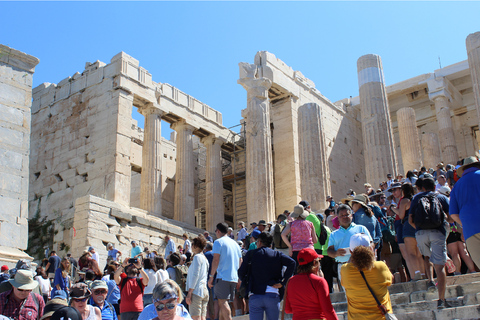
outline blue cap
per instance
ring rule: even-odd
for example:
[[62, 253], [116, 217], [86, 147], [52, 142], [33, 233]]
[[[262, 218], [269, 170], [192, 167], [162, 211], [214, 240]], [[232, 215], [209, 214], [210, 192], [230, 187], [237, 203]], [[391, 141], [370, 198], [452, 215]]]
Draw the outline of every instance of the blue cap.
[[261, 231], [257, 229], [253, 231], [251, 231], [253, 232], [249, 235], [255, 239], [259, 239], [258, 238], [261, 233]]

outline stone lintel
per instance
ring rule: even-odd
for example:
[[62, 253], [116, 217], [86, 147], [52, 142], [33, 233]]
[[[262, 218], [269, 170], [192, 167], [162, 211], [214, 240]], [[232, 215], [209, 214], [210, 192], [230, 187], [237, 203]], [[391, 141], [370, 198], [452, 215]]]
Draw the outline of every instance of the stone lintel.
[[134, 66], [139, 67], [139, 60], [136, 59], [126, 53], [122, 51], [121, 52], [115, 55], [110, 61], [112, 63], [118, 60], [125, 60]]
[[0, 45], [0, 61], [31, 73], [35, 73], [35, 66], [41, 61], [35, 57], [14, 49], [4, 45]]

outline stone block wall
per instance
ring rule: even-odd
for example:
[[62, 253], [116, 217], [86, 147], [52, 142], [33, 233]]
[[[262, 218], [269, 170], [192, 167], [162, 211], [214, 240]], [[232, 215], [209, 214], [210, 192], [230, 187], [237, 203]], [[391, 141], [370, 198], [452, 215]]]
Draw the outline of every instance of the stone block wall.
[[72, 238], [72, 255], [76, 258], [80, 257], [83, 251], [92, 245], [100, 255], [100, 268], [105, 265], [107, 256], [106, 245], [111, 242], [122, 254], [122, 260], [130, 256], [131, 241], [135, 240], [142, 249], [148, 247], [150, 251], [156, 250], [159, 254], [164, 254], [166, 244], [164, 239], [167, 234], [174, 240], [176, 247], [184, 243], [182, 236], [186, 232], [191, 239], [204, 232], [203, 230], [171, 219], [155, 217], [147, 214], [144, 210], [133, 208], [97, 197], [89, 195], [76, 199]]
[[23, 250], [27, 248], [28, 232], [27, 220], [28, 216], [29, 163], [31, 118], [32, 80], [35, 67], [39, 62], [37, 58], [6, 46], [0, 44], [0, 233], [2, 240], [0, 248], [0, 262], [9, 264], [21, 257], [29, 257], [17, 249]]

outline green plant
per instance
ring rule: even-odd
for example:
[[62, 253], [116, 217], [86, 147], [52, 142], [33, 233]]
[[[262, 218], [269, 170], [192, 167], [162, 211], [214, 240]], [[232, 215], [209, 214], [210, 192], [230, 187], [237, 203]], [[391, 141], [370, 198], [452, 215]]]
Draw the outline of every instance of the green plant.
[[41, 260], [46, 257], [44, 257], [44, 250], [45, 246], [52, 249], [55, 231], [54, 226], [52, 221], [47, 221], [47, 217], [41, 217], [41, 209], [40, 211], [41, 197], [38, 200], [36, 211], [34, 215], [28, 222], [29, 233], [28, 240], [28, 246], [26, 252], [30, 255], [37, 259]]

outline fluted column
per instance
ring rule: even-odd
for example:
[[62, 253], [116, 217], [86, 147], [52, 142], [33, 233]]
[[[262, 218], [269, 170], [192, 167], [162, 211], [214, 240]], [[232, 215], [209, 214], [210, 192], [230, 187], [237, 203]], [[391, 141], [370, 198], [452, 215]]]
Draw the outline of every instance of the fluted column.
[[193, 145], [192, 136], [195, 128], [182, 120], [171, 125], [177, 134], [176, 139], [176, 168], [174, 208], [174, 219], [180, 221], [185, 222], [191, 225], [195, 226], [194, 181], [194, 168]]
[[270, 121], [270, 102], [268, 96], [268, 91], [272, 84], [271, 80], [263, 76], [268, 67], [259, 67], [240, 62], [240, 78], [238, 81], [247, 91], [247, 107], [246, 111], [247, 115], [246, 128], [246, 180], [247, 216], [249, 222], [263, 219], [270, 222], [275, 217], [272, 152]]
[[422, 165], [422, 157], [419, 137], [416, 124], [416, 117], [414, 109], [409, 107], [404, 107], [397, 111], [397, 120], [400, 140], [400, 144], [403, 164], [404, 176], [409, 170], [420, 169]]
[[437, 120], [439, 140], [442, 158], [445, 163], [455, 163], [459, 160], [458, 153], [456, 145], [451, 117], [449, 105], [449, 101], [447, 97], [443, 95], [437, 95], [433, 100], [435, 105]]
[[361, 111], [362, 127], [366, 171], [367, 181], [373, 185], [377, 185], [386, 178], [388, 172], [396, 176], [397, 167], [397, 163], [387, 97], [386, 92], [381, 59], [378, 55], [370, 54], [360, 57], [357, 62], [357, 65]]
[[210, 135], [201, 140], [206, 147], [206, 230], [210, 232], [214, 232], [217, 224], [225, 221], [224, 214], [223, 187], [222, 165], [221, 160], [221, 148], [223, 141]]
[[474, 98], [479, 124], [480, 126], [480, 31], [475, 33], [471, 34], [466, 38], [466, 45], [468, 57], [468, 62], [471, 75]]
[[314, 211], [324, 209], [327, 194], [331, 194], [330, 185], [330, 180], [325, 151], [325, 140], [320, 105], [313, 103], [308, 103], [301, 106], [298, 110], [298, 127], [299, 145], [300, 167], [301, 189], [301, 197], [309, 202]]
[[437, 134], [433, 133], [423, 133], [421, 142], [423, 153], [423, 165], [427, 168], [436, 168], [437, 163], [441, 162], [441, 154], [439, 146], [438, 138]]
[[162, 216], [162, 175], [161, 140], [161, 117], [163, 112], [151, 104], [139, 110], [145, 116], [144, 127], [144, 138], [142, 152], [142, 166], [141, 179], [140, 202], [141, 208], [147, 211], [151, 214], [158, 216]]

